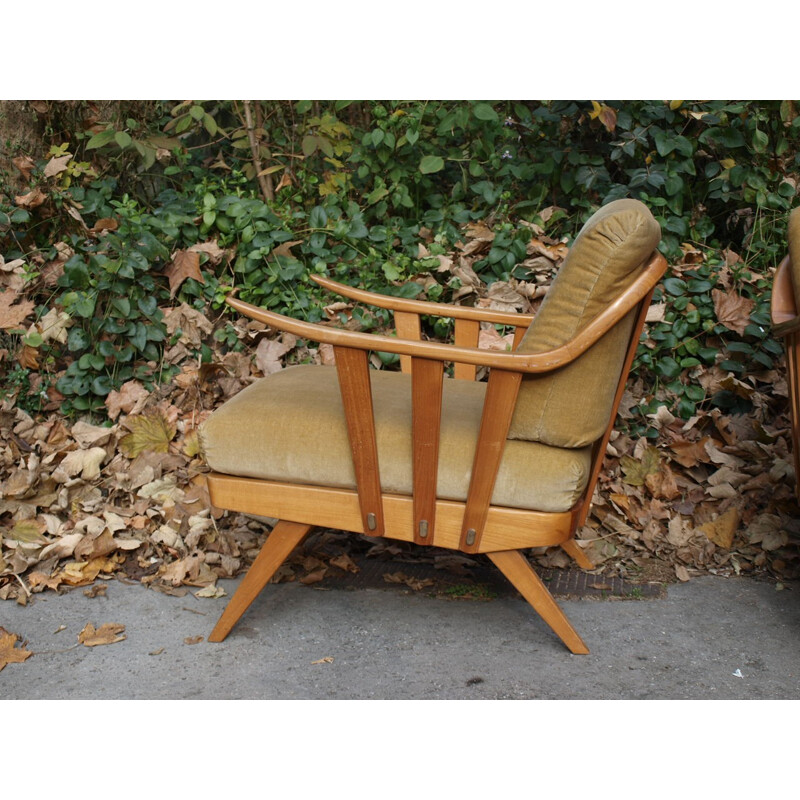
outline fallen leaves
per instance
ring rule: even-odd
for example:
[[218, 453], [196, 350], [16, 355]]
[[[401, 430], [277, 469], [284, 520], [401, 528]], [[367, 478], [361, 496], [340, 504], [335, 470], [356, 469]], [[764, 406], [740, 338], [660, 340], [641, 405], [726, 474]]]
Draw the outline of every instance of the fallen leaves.
[[129, 418], [125, 423], [131, 432], [120, 440], [119, 445], [122, 452], [129, 458], [134, 458], [145, 451], [152, 451], [158, 453], [168, 453], [169, 445], [176, 433], [176, 429], [162, 413], [156, 412], [147, 414]]
[[88, 623], [78, 635], [78, 642], [88, 647], [107, 645], [117, 643], [126, 639], [126, 636], [122, 634], [125, 630], [125, 626], [117, 623], [105, 623], [96, 630], [92, 623]]
[[17, 634], [11, 633], [0, 627], [0, 672], [9, 664], [14, 663], [21, 663], [28, 659], [33, 653], [25, 649], [24, 645], [16, 646], [19, 637]]
[[24, 300], [17, 302], [19, 295], [10, 289], [6, 289], [0, 292], [0, 329], [9, 330], [19, 328], [26, 317], [34, 311], [34, 301]]
[[746, 327], [750, 322], [750, 316], [756, 303], [748, 298], [743, 297], [732, 291], [726, 292], [715, 289], [711, 292], [717, 320], [727, 328], [743, 335]]
[[186, 250], [179, 250], [174, 253], [170, 264], [164, 269], [164, 273], [168, 279], [170, 291], [170, 296], [174, 297], [178, 290], [185, 280], [191, 278], [205, 284], [205, 280], [200, 270], [200, 260], [198, 251]]

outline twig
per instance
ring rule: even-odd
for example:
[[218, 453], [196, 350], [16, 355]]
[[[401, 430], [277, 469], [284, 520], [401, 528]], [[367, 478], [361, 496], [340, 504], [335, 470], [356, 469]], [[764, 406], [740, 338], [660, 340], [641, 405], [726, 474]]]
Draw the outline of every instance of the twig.
[[247, 132], [250, 145], [253, 165], [258, 182], [265, 202], [269, 202], [274, 199], [274, 195], [264, 176], [260, 174], [262, 168], [259, 153], [258, 144], [256, 139], [250, 103], [252, 102], [248, 100], [243, 100]]
[[18, 573], [12, 573], [18, 581], [29, 598], [32, 596], [30, 591], [21, 578]]
[[[256, 128], [263, 131], [264, 123], [261, 104], [260, 102], [256, 104]], [[270, 173], [265, 176], [266, 184], [270, 198], [274, 198], [274, 187], [272, 174]], [[272, 157], [271, 152], [266, 155], [268, 159]]]

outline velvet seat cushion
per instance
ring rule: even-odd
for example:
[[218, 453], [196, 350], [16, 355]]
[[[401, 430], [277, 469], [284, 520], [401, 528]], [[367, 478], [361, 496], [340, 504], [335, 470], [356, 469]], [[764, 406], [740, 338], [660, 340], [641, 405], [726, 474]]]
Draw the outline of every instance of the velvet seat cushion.
[[[200, 428], [200, 442], [207, 463], [215, 472], [285, 482], [355, 489], [355, 476], [336, 370], [327, 366], [294, 366], [258, 380], [217, 409]], [[566, 511], [576, 503], [589, 479], [591, 447], [565, 449], [527, 441], [507, 441], [492, 500], [492, 504], [552, 512]], [[466, 500], [485, 393], [486, 383], [448, 379], [444, 383], [437, 494], [441, 499]], [[411, 380], [408, 374], [371, 370], [371, 376], [381, 483], [384, 492], [408, 495], [412, 493]]]

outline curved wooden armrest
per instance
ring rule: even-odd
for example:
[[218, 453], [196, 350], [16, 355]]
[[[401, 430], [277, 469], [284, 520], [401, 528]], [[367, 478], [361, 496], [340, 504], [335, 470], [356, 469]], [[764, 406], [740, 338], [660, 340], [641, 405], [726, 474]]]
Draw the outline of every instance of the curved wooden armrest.
[[774, 325], [773, 324], [772, 332], [775, 337], [781, 338], [800, 331], [800, 316], [796, 316], [794, 317]]
[[539, 353], [525, 353], [492, 351], [428, 341], [418, 341], [352, 331], [296, 320], [229, 297], [225, 300], [230, 306], [243, 314], [277, 329], [289, 332], [304, 338], [337, 346], [366, 350], [375, 350], [440, 361], [452, 361], [499, 369], [529, 373], [547, 372], [570, 363], [583, 353], [648, 295], [666, 269], [666, 260], [656, 251], [645, 266], [640, 274], [622, 295], [605, 309], [568, 342], [550, 351]]
[[467, 320], [480, 321], [519, 327], [528, 327], [535, 315], [499, 311], [488, 309], [444, 304], [427, 301], [422, 301], [379, 294], [349, 286], [320, 275], [311, 275], [312, 280], [329, 291], [362, 303], [389, 310]]

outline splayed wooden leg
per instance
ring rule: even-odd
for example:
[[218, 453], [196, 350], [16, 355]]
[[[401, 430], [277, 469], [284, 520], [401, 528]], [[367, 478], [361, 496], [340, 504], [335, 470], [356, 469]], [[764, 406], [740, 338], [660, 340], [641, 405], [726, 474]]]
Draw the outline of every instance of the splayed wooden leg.
[[558, 636], [573, 654], [588, 654], [589, 650], [532, 567], [519, 550], [488, 553], [487, 555]]
[[595, 566], [588, 558], [581, 547], [576, 543], [574, 539], [571, 539], [561, 543], [562, 548], [583, 570], [594, 570]]
[[312, 526], [279, 520], [269, 535], [266, 542], [223, 612], [212, 632], [208, 638], [210, 642], [222, 642], [230, 631], [285, 560], [308, 532]]

